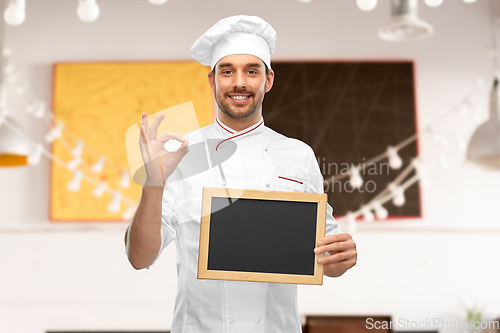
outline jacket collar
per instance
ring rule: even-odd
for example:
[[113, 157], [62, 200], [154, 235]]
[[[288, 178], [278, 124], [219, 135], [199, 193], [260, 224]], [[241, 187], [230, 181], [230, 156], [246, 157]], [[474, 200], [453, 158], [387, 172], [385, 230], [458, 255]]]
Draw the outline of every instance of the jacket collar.
[[260, 132], [264, 126], [264, 121], [263, 117], [256, 123], [240, 131], [237, 131], [224, 124], [217, 116], [214, 122], [216, 129], [217, 133], [221, 135], [222, 137], [227, 138], [246, 136], [246, 134], [255, 133]]

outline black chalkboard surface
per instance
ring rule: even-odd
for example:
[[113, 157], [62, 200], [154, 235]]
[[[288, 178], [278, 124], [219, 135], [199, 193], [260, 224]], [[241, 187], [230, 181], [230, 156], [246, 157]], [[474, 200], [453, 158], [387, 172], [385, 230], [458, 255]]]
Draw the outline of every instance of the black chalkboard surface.
[[317, 259], [322, 256], [313, 252], [318, 239], [324, 237], [325, 229], [327, 195], [323, 193], [310, 193], [267, 191], [204, 187], [203, 196], [199, 254], [198, 278], [266, 282], [309, 284], [322, 284], [323, 267], [317, 263]]

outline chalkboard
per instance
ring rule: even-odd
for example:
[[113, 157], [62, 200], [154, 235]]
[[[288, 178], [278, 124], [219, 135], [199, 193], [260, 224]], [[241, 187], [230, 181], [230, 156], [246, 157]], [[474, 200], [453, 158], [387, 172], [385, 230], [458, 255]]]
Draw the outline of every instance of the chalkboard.
[[317, 241], [325, 235], [326, 209], [327, 195], [323, 193], [286, 192], [204, 187], [203, 195], [198, 268], [198, 279], [212, 279], [321, 285], [323, 278], [323, 266], [317, 263], [318, 258], [324, 256], [313, 252]]

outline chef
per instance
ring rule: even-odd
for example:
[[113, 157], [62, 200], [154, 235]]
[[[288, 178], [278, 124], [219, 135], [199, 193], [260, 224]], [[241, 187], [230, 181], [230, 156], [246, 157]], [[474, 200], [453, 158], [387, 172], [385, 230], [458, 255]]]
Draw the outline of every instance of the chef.
[[[260, 17], [239, 15], [222, 19], [202, 35], [191, 48], [194, 59], [211, 68], [208, 79], [218, 106], [217, 117], [212, 124], [184, 135], [168, 132], [157, 138], [157, 129], [162, 120], [162, 115], [149, 127], [144, 113], [142, 128], [147, 142], [139, 141], [147, 175], [139, 206], [125, 236], [126, 252], [131, 263], [136, 269], [148, 268], [157, 261], [165, 247], [175, 240], [177, 256], [178, 286], [172, 325], [172, 333], [231, 332], [301, 333], [301, 326], [297, 304], [297, 285], [288, 284], [197, 279], [198, 254], [203, 187], [219, 187], [285, 191], [323, 193], [323, 179], [313, 150], [302, 141], [286, 137], [265, 126], [262, 111], [263, 96], [272, 88], [274, 76], [269, 59], [275, 48], [276, 31]], [[337, 278], [355, 265], [357, 256], [356, 246], [349, 234], [339, 232], [331, 207], [327, 205], [325, 237], [318, 242], [315, 252], [326, 254], [318, 263], [324, 265], [324, 275]], [[182, 161], [192, 153], [189, 147], [214, 141], [206, 146], [209, 151], [206, 170], [193, 175], [182, 170]], [[173, 139], [183, 143], [177, 151], [166, 151], [164, 144]]]

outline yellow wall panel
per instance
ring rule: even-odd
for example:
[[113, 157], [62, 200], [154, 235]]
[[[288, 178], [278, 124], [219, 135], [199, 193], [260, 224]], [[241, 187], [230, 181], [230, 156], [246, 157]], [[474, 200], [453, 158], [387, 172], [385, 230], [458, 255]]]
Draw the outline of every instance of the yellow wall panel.
[[[208, 68], [196, 62], [151, 62], [145, 63], [135, 62], [133, 63], [63, 63], [54, 65], [53, 110], [55, 118], [65, 123], [64, 127], [72, 132], [74, 136], [63, 130], [63, 137], [73, 148], [78, 138], [83, 139], [86, 147], [97, 154], [84, 150], [82, 156], [83, 164], [78, 167], [89, 177], [97, 181], [106, 181], [110, 188], [121, 191], [123, 195], [138, 202], [140, 198], [142, 186], [132, 182], [129, 188], [124, 189], [119, 187], [121, 176], [120, 171], [105, 164], [102, 173], [94, 174], [90, 169], [100, 155], [104, 155], [109, 162], [123, 170], [129, 170], [125, 145], [125, 134], [130, 127], [141, 120], [142, 111], [149, 115], [176, 105], [192, 101], [200, 128], [210, 124], [214, 121], [213, 96], [207, 80]], [[51, 169], [50, 220], [57, 222], [86, 221], [122, 221], [121, 214], [129, 207], [122, 203], [120, 211], [116, 213], [108, 212], [107, 207], [113, 197], [107, 192], [97, 199], [93, 194], [94, 186], [82, 179], [80, 190], [76, 192], [67, 191], [67, 185], [74, 174], [52, 161]], [[61, 140], [56, 139], [52, 146], [52, 151], [55, 156], [66, 162], [70, 161], [73, 157]]]

